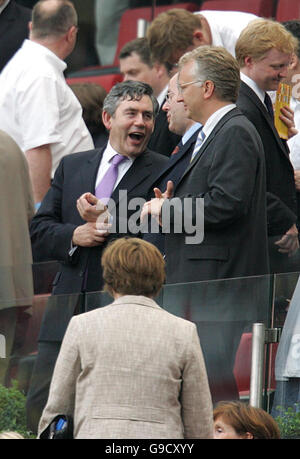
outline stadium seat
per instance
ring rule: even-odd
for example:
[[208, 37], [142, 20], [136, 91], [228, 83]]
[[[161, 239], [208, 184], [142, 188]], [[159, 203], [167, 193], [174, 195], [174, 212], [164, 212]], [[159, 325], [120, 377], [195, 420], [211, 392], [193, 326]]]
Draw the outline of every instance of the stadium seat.
[[205, 0], [201, 6], [201, 10], [210, 10], [233, 11], [240, 11], [252, 13], [258, 16], [267, 18], [274, 17], [275, 9], [275, 4], [274, 0], [218, 0]]
[[[102, 86], [107, 92], [118, 82], [122, 81], [122, 76], [119, 71], [119, 58], [118, 58], [120, 51], [125, 44], [137, 37], [138, 20], [143, 19], [149, 22], [153, 19], [153, 14], [152, 7], [142, 7], [138, 8], [127, 9], [123, 14], [120, 23], [120, 25], [117, 46], [114, 61], [112, 66], [99, 66], [91, 68], [85, 68], [67, 75], [67, 81], [70, 85], [72, 83], [89, 82], [94, 82]], [[173, 8], [183, 8], [192, 12], [199, 10], [199, 5], [191, 2], [175, 3], [175, 4], [159, 6], [154, 9], [154, 17], [167, 10]]]
[[96, 83], [103, 87], [108, 93], [112, 87], [117, 83], [122, 81], [123, 77], [119, 71], [119, 68], [110, 68], [107, 74], [103, 68], [104, 67], [96, 67], [94, 68], [89, 68], [83, 69], [79, 71], [71, 73], [69, 77], [66, 80], [68, 84], [79, 83], [84, 83], [89, 82]]
[[289, 20], [300, 19], [300, 0], [278, 0], [276, 12], [275, 19], [280, 22], [288, 21]]

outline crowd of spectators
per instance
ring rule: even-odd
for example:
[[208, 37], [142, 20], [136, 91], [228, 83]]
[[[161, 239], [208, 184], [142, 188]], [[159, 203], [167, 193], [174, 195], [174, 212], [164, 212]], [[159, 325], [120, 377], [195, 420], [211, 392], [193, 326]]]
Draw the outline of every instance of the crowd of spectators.
[[[31, 16], [12, 0], [0, 0], [0, 25], [13, 7], [20, 20], [16, 26], [20, 33], [13, 48], [1, 43], [7, 51], [0, 75], [1, 196], [0, 203], [2, 244], [0, 306], [0, 333], [9, 335], [9, 354], [20, 345], [19, 329], [27, 325], [33, 294], [32, 275], [27, 271], [33, 262], [56, 261], [60, 264], [44, 316], [39, 337], [38, 353], [27, 398], [28, 429], [41, 435], [58, 415], [65, 414], [74, 418], [73, 438], [279, 438], [278, 428], [269, 414], [239, 403], [222, 404], [212, 411], [217, 398], [211, 390], [209, 362], [205, 362], [195, 325], [162, 310], [154, 300], [163, 285], [264, 275], [271, 273], [300, 271], [299, 238], [299, 177], [297, 76], [299, 68], [299, 21], [279, 22], [242, 12], [201, 11], [193, 13], [175, 7], [159, 15], [152, 22], [145, 37], [128, 42], [120, 52], [120, 71], [125, 79], [107, 93], [95, 83], [68, 85], [65, 79], [66, 60], [75, 48], [78, 30], [78, 14], [70, 0], [40, 0], [34, 6]], [[294, 85], [291, 105], [283, 108], [280, 116], [287, 129], [288, 139], [281, 138], [274, 125], [274, 115], [270, 98], [282, 82]], [[104, 286], [115, 301], [107, 307], [83, 314], [85, 293], [100, 291]], [[103, 37], [104, 28], [97, 36], [99, 53], [110, 52]], [[0, 367], [0, 382], [6, 383], [7, 359]], [[66, 295], [76, 295], [76, 301], [66, 307]], [[28, 25], [28, 37], [24, 29], [24, 20]], [[237, 326], [237, 337], [244, 331]]]

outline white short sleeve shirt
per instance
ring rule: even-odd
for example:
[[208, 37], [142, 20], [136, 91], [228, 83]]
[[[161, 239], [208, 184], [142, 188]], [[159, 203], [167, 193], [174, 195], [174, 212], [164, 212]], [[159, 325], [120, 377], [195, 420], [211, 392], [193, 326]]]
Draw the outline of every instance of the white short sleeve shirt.
[[0, 129], [6, 132], [13, 138], [23, 151], [47, 144], [51, 144], [52, 160], [52, 177], [62, 157], [68, 154], [93, 149], [94, 145], [92, 138], [82, 118], [82, 108], [76, 97], [65, 81], [64, 72], [66, 64], [47, 48], [30, 40], [25, 40], [22, 46], [5, 67], [0, 75]]

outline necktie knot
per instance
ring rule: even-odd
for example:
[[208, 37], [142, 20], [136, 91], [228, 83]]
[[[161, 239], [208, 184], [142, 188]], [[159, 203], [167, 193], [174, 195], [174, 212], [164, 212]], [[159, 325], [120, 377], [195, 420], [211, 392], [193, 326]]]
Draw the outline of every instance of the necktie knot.
[[126, 157], [122, 155], [116, 154], [112, 159], [111, 163], [115, 166], [117, 166], [123, 161], [127, 158]]
[[119, 164], [128, 158], [122, 155], [117, 154], [112, 158], [110, 166], [95, 190], [95, 194], [98, 199], [101, 199], [104, 204], [108, 204], [107, 203], [114, 189], [114, 187], [118, 177], [118, 168]]

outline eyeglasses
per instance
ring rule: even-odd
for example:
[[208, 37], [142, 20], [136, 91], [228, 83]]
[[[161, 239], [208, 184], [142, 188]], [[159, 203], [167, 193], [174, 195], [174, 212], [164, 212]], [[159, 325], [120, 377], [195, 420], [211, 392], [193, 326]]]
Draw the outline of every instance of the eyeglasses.
[[168, 92], [165, 99], [167, 103], [170, 103], [173, 98], [175, 94], [172, 92]]
[[198, 83], [202, 83], [201, 87], [202, 85], [203, 87], [204, 82], [200, 80], [195, 80], [193, 81], [181, 84], [178, 83], [177, 85], [179, 93], [182, 94], [185, 87], [189, 86], [190, 85]]

